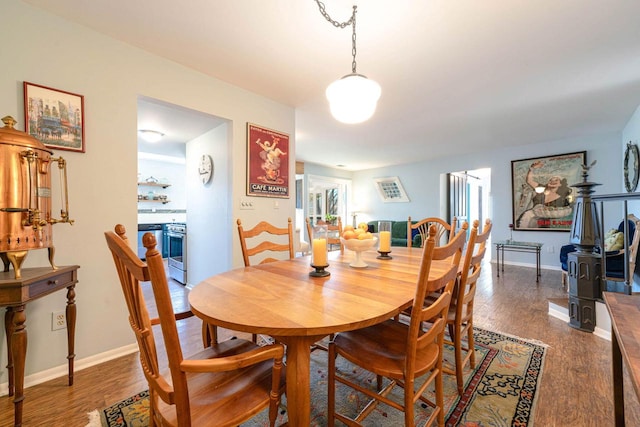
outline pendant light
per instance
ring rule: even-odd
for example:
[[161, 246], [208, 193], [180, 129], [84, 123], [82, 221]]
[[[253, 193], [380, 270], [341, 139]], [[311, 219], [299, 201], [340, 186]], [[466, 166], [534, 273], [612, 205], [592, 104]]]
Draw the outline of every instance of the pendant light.
[[330, 110], [335, 119], [343, 123], [354, 124], [366, 121], [374, 114], [381, 94], [381, 89], [379, 84], [356, 71], [356, 18], [357, 6], [353, 6], [352, 17], [347, 21], [342, 23], [332, 20], [325, 10], [325, 5], [318, 0], [314, 0], [318, 5], [321, 14], [335, 27], [342, 28], [351, 25], [353, 30], [352, 35], [352, 72], [330, 84], [326, 90], [326, 95], [330, 105]]

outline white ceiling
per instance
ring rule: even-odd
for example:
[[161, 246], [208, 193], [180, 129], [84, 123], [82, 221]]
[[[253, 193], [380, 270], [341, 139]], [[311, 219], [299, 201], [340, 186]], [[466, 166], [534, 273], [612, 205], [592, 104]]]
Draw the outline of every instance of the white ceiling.
[[370, 121], [355, 126], [338, 123], [330, 115], [323, 91], [330, 82], [351, 72], [351, 29], [336, 29], [322, 17], [314, 0], [190, 0], [184, 3], [171, 0], [22, 0], [143, 49], [296, 108], [296, 159], [356, 170], [419, 161], [452, 154], [575, 137], [588, 134], [621, 131], [640, 101], [640, 0], [393, 0], [324, 0], [327, 12], [337, 21], [347, 21], [353, 4], [357, 4], [357, 71], [379, 82], [383, 91], [376, 114]]

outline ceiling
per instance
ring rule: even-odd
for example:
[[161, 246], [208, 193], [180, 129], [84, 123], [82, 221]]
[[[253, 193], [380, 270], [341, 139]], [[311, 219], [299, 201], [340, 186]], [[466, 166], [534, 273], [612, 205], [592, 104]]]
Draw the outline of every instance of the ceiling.
[[330, 116], [324, 93], [327, 84], [351, 72], [351, 30], [335, 28], [321, 16], [314, 0], [192, 0], [182, 3], [171, 0], [140, 1], [120, 0], [22, 0], [28, 3], [183, 65], [296, 108], [296, 156], [299, 160], [356, 170], [421, 161], [446, 156], [622, 130], [640, 101], [640, 1], [634, 0], [456, 0], [352, 0], [324, 0], [326, 10], [335, 21], [348, 21], [353, 3], [357, 5], [357, 71], [380, 83], [383, 92], [373, 119], [358, 125], [339, 124]]

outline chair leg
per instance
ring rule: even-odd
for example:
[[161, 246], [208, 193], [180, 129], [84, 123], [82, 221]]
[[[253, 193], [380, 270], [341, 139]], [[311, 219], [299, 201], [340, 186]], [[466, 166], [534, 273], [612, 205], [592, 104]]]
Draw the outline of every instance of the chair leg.
[[445, 427], [444, 420], [444, 399], [443, 378], [442, 367], [441, 365], [439, 371], [436, 375], [435, 381], [436, 403], [436, 408], [433, 409], [438, 412], [437, 417], [438, 425], [441, 427]]
[[474, 370], [476, 365], [475, 360], [475, 344], [473, 332], [473, 324], [472, 319], [469, 319], [468, 324], [467, 336], [468, 344], [468, 350], [471, 354], [469, 360], [470, 358], [470, 368]]
[[203, 321], [202, 328], [202, 334], [203, 348], [207, 348], [214, 344], [218, 344], [217, 330], [217, 326], [209, 324]]
[[456, 324], [455, 327], [456, 331], [454, 333], [454, 346], [455, 362], [456, 380], [458, 392], [459, 396], [463, 394], [463, 375], [462, 356], [462, 352], [461, 325]]
[[405, 422], [405, 426], [415, 426], [414, 416], [414, 406], [415, 384], [412, 378], [411, 380], [408, 377], [406, 383], [402, 386], [404, 390], [404, 408]]
[[327, 406], [327, 419], [328, 427], [334, 427], [335, 423], [335, 361], [336, 357], [335, 348], [335, 344], [332, 342], [330, 342], [328, 348], [328, 378], [327, 385], [328, 383]]

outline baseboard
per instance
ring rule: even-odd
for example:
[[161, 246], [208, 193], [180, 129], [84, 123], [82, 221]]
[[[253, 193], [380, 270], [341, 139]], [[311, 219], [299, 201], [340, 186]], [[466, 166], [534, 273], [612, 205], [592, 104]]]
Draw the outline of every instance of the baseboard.
[[549, 303], [549, 307], [548, 312], [549, 315], [563, 321], [567, 323], [569, 323], [570, 319], [568, 315], [568, 310], [565, 306], [565, 308], [561, 308], [556, 305], [552, 303]]
[[[609, 314], [604, 304], [600, 301], [596, 301], [596, 324], [594, 328], [593, 334], [605, 340], [611, 341], [611, 326]], [[548, 312], [549, 316], [556, 318], [565, 322], [568, 324], [570, 320], [568, 313], [568, 307], [559, 304], [550, 300], [548, 304]]]
[[[116, 358], [130, 354], [138, 351], [138, 346], [136, 343], [125, 346], [81, 359], [74, 360], [74, 374], [86, 368], [100, 364]], [[54, 367], [25, 377], [24, 382], [25, 389], [32, 386], [43, 383], [50, 380], [68, 375], [68, 364], [65, 364]], [[0, 383], [0, 396], [8, 395], [8, 382]]]
[[[522, 267], [532, 268], [536, 268], [536, 265], [533, 263], [527, 263], [512, 261], [506, 261], [505, 260], [504, 265], [509, 266], [509, 265], [513, 266]], [[541, 271], [542, 269], [546, 270], [550, 270], [561, 271], [561, 266], [557, 265], [541, 265]], [[491, 260], [491, 263], [495, 265], [498, 262], [495, 260]]]

